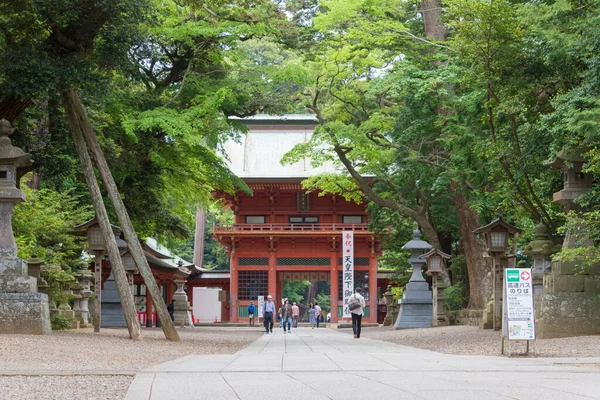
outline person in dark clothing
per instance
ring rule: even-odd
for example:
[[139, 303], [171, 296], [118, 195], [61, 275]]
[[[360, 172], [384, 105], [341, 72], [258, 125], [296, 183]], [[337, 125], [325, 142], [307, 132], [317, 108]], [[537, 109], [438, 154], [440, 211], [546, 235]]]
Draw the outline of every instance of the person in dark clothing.
[[167, 307], [168, 312], [173, 322], [174, 320], [174, 306], [175, 300], [172, 300], [170, 304]]
[[267, 300], [264, 304], [264, 326], [266, 331], [266, 335], [273, 332], [273, 315], [274, 315], [276, 311], [275, 309], [275, 305], [272, 300], [272, 296], [268, 294], [267, 299]]
[[[351, 310], [352, 323], [354, 338], [360, 338], [362, 321], [363, 314], [363, 310], [365, 306], [365, 299], [361, 294], [360, 289], [355, 289], [354, 294], [350, 296], [349, 300], [349, 306]], [[354, 309], [350, 306], [350, 303], [357, 303], [358, 307]]]
[[256, 308], [254, 304], [252, 300], [249, 305], [247, 310], [249, 319], [249, 326], [254, 326], [254, 316], [256, 309]]

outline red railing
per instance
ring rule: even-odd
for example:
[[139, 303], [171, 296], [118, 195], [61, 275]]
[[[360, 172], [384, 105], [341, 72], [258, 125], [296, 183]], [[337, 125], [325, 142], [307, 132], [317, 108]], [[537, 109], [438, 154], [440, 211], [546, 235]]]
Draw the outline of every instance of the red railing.
[[247, 231], [254, 232], [266, 232], [301, 231], [345, 231], [347, 230], [368, 232], [368, 224], [328, 224], [324, 223], [322, 224], [235, 224], [226, 226], [222, 225], [214, 224], [214, 232], [243, 232]]

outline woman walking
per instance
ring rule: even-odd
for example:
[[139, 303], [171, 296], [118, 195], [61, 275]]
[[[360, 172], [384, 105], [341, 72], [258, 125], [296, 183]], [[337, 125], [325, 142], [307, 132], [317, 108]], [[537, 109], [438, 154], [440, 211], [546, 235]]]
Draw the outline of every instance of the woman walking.
[[285, 299], [284, 305], [282, 306], [281, 311], [281, 320], [283, 325], [284, 333], [286, 333], [286, 322], [287, 324], [287, 331], [291, 333], [291, 325], [292, 315], [293, 311], [288, 299]]
[[314, 304], [311, 302], [309, 305], [309, 310], [308, 308], [309, 314], [309, 321], [312, 327], [312, 329], [314, 329], [316, 325], [316, 316]]
[[318, 303], [315, 303], [314, 308], [315, 312], [316, 328], [319, 328], [319, 325], [321, 321], [321, 311], [322, 311]]

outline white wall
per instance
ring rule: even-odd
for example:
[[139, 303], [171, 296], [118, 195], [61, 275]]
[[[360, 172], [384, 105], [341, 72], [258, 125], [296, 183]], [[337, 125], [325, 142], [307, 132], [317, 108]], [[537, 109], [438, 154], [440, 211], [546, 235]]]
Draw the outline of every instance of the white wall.
[[193, 290], [193, 306], [192, 304], [194, 319], [194, 323], [198, 320], [203, 323], [215, 322], [215, 316], [220, 323], [221, 319], [221, 303], [218, 299], [219, 288], [204, 288], [194, 287]]

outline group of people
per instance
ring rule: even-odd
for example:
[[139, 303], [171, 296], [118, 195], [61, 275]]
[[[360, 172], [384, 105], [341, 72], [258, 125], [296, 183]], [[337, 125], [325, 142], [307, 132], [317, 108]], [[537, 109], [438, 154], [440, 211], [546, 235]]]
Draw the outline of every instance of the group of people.
[[[300, 310], [296, 303], [290, 304], [289, 300], [285, 299], [283, 305], [276, 311], [272, 296], [268, 295], [264, 305], [263, 313], [264, 315], [263, 321], [266, 334], [272, 333], [274, 317], [279, 321], [280, 327], [283, 327], [284, 333], [291, 332], [292, 327], [297, 328]], [[360, 338], [363, 310], [365, 306], [365, 301], [359, 289], [355, 289], [354, 294], [350, 297], [349, 302], [353, 328], [354, 338]], [[309, 304], [309, 321], [312, 328], [319, 328], [319, 324], [323, 321], [322, 309], [317, 302]], [[256, 307], [252, 301], [248, 307], [249, 323], [250, 326], [255, 326]], [[327, 314], [327, 322], [331, 321], [331, 313]]]

